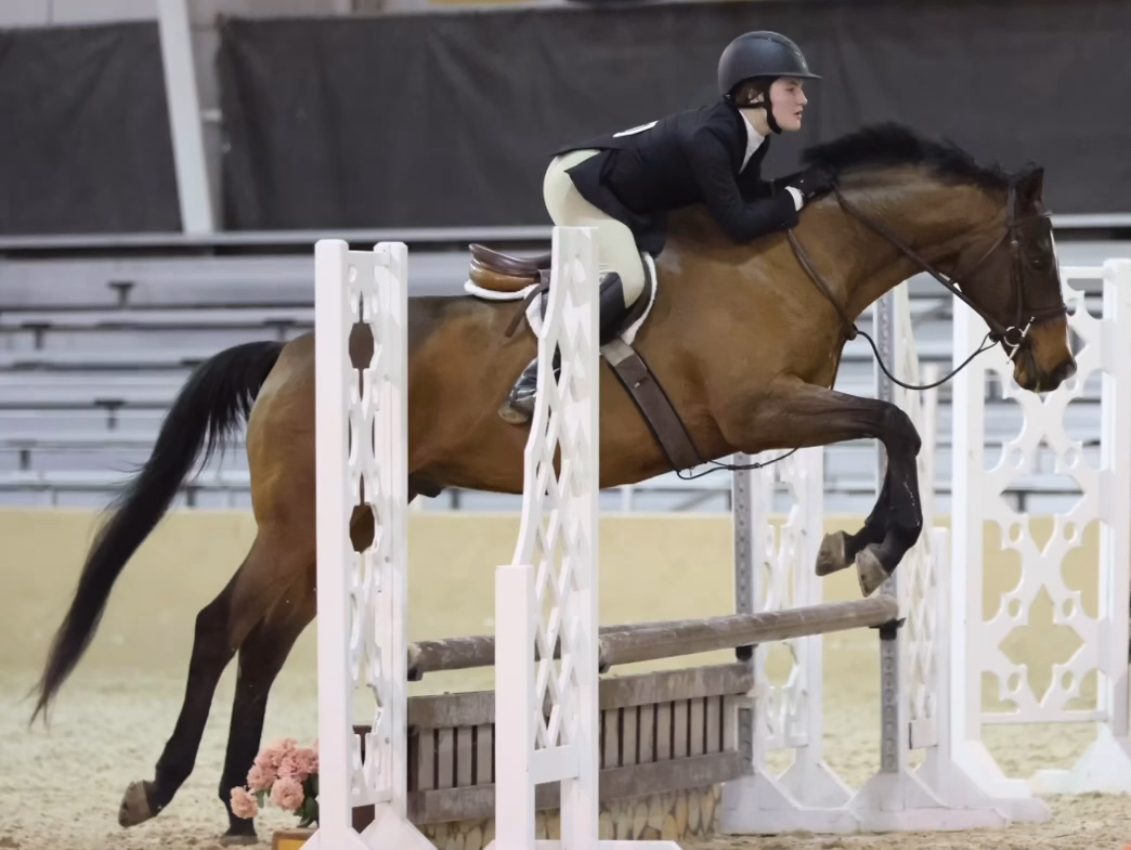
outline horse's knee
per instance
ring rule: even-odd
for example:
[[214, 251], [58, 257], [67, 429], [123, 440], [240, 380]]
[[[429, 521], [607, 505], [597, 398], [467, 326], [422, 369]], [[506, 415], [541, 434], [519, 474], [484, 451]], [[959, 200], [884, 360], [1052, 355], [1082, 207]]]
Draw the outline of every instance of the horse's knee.
[[894, 405], [888, 405], [884, 411], [882, 422], [884, 443], [891, 449], [904, 449], [909, 451], [912, 456], [917, 456], [921, 446], [921, 438], [914, 424], [905, 411]]

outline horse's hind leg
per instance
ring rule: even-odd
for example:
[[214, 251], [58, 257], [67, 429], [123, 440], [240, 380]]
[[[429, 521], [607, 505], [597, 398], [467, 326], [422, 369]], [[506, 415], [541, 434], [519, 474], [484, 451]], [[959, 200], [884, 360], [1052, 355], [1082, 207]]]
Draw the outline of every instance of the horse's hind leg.
[[[157, 763], [153, 781], [133, 782], [127, 789], [118, 812], [121, 826], [131, 826], [152, 818], [165, 808], [192, 771], [218, 680], [230, 660], [249, 633], [275, 604], [291, 582], [286, 574], [289, 559], [297, 557], [293, 550], [265, 545], [261, 534], [253, 544], [247, 557], [223, 591], [198, 614], [184, 700], [172, 735], [167, 742]], [[309, 564], [314, 555], [310, 552], [296, 569]]]
[[[240, 647], [238, 675], [225, 762], [219, 789], [219, 795], [229, 814], [229, 829], [221, 842], [227, 844], [250, 843], [256, 836], [253, 820], [234, 817], [231, 809], [230, 794], [232, 787], [243, 786], [261, 741], [267, 699], [270, 688], [300, 634], [316, 615], [317, 605], [316, 585], [317, 573], [314, 553], [310, 552], [300, 571], [291, 572], [298, 562], [291, 563], [286, 574], [275, 581], [282, 590], [275, 605], [254, 628]], [[349, 525], [352, 546], [358, 552], [372, 545], [375, 532], [373, 511], [356, 506]], [[410, 484], [409, 501], [415, 496], [415, 487]]]
[[218, 793], [228, 812], [230, 826], [221, 843], [255, 843], [256, 837], [253, 820], [237, 818], [231, 811], [230, 793], [232, 788], [246, 784], [247, 774], [259, 749], [269, 691], [297, 639], [315, 615], [314, 567], [311, 563], [308, 576], [295, 583], [281, 601], [248, 636], [239, 650], [237, 679], [224, 768]]

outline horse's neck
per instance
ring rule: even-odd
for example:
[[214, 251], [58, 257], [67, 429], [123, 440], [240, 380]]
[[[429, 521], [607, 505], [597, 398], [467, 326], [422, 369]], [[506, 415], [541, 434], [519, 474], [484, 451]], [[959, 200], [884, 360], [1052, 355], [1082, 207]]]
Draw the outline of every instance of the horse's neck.
[[[884, 185], [849, 184], [843, 190], [845, 198], [870, 220], [875, 222], [944, 274], [952, 274], [958, 247], [963, 239], [977, 238], [974, 232], [985, 227], [993, 212], [989, 200], [977, 188], [941, 184], [932, 180], [921, 179]], [[824, 214], [840, 219], [836, 222], [822, 222], [826, 232], [836, 234], [825, 242], [827, 256], [840, 258], [837, 284], [849, 316], [855, 319], [873, 303], [902, 282], [924, 269], [890, 241], [841, 209], [834, 197], [824, 203]]]

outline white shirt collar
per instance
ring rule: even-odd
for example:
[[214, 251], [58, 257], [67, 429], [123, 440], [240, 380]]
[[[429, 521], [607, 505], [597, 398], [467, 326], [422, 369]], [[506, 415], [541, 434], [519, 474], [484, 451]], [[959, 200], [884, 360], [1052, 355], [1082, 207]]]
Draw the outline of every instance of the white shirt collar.
[[744, 169], [752, 156], [765, 140], [765, 137], [758, 133], [744, 113], [740, 109], [740, 114], [746, 127], [747, 135], [747, 143], [745, 153], [740, 170]]

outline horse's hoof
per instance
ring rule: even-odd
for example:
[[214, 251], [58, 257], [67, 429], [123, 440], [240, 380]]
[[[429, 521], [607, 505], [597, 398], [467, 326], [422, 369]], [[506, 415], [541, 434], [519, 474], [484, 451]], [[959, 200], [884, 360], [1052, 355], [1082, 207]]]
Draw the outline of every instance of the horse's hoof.
[[846, 559], [846, 548], [847, 534], [842, 531], [825, 534], [821, 544], [817, 558], [815, 571], [818, 576], [824, 576], [847, 568], [850, 564]]
[[223, 835], [218, 839], [221, 846], [242, 846], [253, 845], [259, 843], [258, 836], [253, 832], [249, 834], [245, 833], [234, 834], [230, 832]]
[[118, 818], [119, 824], [124, 827], [134, 826], [150, 819], [156, 815], [149, 801], [149, 791], [153, 784], [149, 782], [133, 782], [128, 787], [124, 795], [120, 806]]
[[857, 556], [855, 561], [861, 590], [865, 597], [871, 596], [886, 580], [889, 576], [876, 553], [878, 548], [874, 543], [864, 548]]

